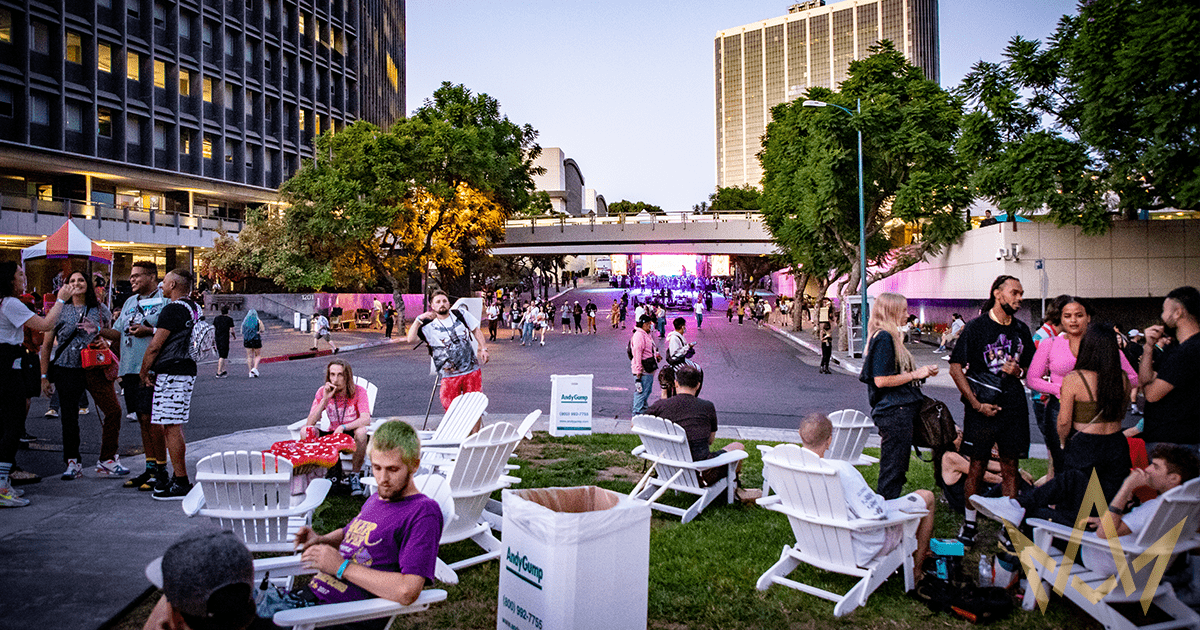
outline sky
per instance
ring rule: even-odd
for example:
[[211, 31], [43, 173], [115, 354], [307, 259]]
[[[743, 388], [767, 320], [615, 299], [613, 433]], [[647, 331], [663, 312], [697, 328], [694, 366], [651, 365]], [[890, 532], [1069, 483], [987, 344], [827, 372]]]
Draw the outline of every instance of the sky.
[[[406, 0], [407, 61], [406, 102], [411, 113], [445, 80], [497, 98], [502, 114], [518, 124], [529, 124], [539, 131], [538, 143], [543, 147], [559, 147], [579, 164], [587, 187], [596, 189], [609, 204], [623, 199], [648, 202], [670, 211], [688, 210], [715, 190], [715, 106], [713, 40], [718, 31], [782, 15], [793, 2], [756, 0], [525, 0], [518, 2], [474, 0]], [[940, 79], [943, 87], [953, 88], [978, 60], [1001, 61], [1004, 47], [1014, 35], [1043, 40], [1053, 32], [1061, 15], [1076, 12], [1075, 0], [940, 0]]]

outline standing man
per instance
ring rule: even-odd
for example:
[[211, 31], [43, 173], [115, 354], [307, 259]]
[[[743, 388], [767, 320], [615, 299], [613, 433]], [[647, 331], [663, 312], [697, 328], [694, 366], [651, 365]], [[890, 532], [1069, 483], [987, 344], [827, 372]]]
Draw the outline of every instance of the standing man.
[[[1030, 439], [1027, 406], [1022, 382], [1035, 350], [1028, 325], [1014, 317], [1021, 305], [1023, 287], [1017, 278], [1002, 274], [994, 281], [982, 315], [966, 324], [954, 349], [950, 361], [950, 374], [960, 392], [965, 408], [961, 454], [971, 460], [964, 491], [967, 498], [978, 493], [979, 484], [991, 455], [993, 444], [998, 447], [1003, 495], [1016, 499], [1018, 483], [1018, 460], [1028, 457]], [[968, 505], [959, 539], [966, 545], [973, 545], [976, 531], [976, 511]]]
[[374, 327], [383, 328], [382, 318], [383, 312], [383, 307], [381, 302], [377, 296], [373, 298], [372, 315], [371, 328], [376, 328]]
[[212, 320], [215, 333], [215, 344], [217, 348], [218, 356], [216, 378], [227, 378], [227, 373], [226, 367], [228, 358], [230, 340], [235, 335], [231, 332], [235, 325], [234, 320], [228, 315], [229, 307], [227, 304], [220, 307], [221, 314]]
[[417, 317], [407, 333], [406, 341], [413, 344], [419, 339], [425, 341], [428, 345], [433, 367], [441, 375], [440, 402], [445, 410], [459, 394], [482, 391], [481, 368], [488, 360], [488, 351], [478, 319], [465, 310], [451, 311], [449, 297], [443, 290], [435, 290], [431, 296], [430, 303], [432, 309]]
[[[1200, 333], [1200, 290], [1186, 285], [1171, 291], [1164, 300], [1161, 318], [1165, 325], [1150, 326], [1146, 329], [1144, 347], [1139, 363], [1139, 378], [1146, 401], [1143, 437], [1149, 451], [1158, 443], [1167, 442], [1186, 446], [1195, 452], [1200, 448]], [[1173, 337], [1176, 343], [1168, 345], [1157, 362], [1158, 370], [1154, 369], [1155, 345], [1164, 337]]]
[[632, 411], [634, 415], [643, 413], [647, 408], [647, 403], [653, 387], [653, 370], [646, 371], [651, 362], [655, 364], [655, 370], [659, 354], [650, 332], [655, 323], [656, 319], [652, 314], [646, 313], [638, 319], [630, 342], [631, 368], [635, 381]]
[[588, 332], [591, 334], [597, 334], [596, 320], [596, 316], [598, 309], [597, 307], [591, 299], [589, 299], [585, 309], [588, 325]]
[[701, 330], [705, 310], [704, 305], [701, 299], [697, 299], [693, 306], [697, 330]]
[[311, 350], [316, 351], [318, 342], [323, 338], [330, 346], [334, 354], [338, 353], [339, 349], [332, 341], [329, 320], [323, 315], [316, 311], [313, 311], [311, 322], [313, 334], [313, 343]]
[[182, 500], [193, 487], [188, 480], [185, 456], [186, 450], [183, 427], [189, 419], [191, 399], [197, 374], [197, 365], [190, 355], [192, 329], [200, 314], [198, 308], [186, 298], [192, 290], [194, 277], [190, 271], [180, 268], [168, 273], [162, 282], [162, 295], [171, 301], [163, 307], [158, 318], [158, 326], [145, 352], [140, 369], [140, 380], [145, 387], [152, 387], [154, 392], [151, 413], [151, 423], [161, 428], [174, 473], [173, 479], [163, 475], [156, 483], [153, 498], [157, 500]]
[[495, 300], [488, 307], [486, 314], [489, 321], [489, 341], [496, 341], [499, 322], [500, 308]]
[[153, 490], [158, 480], [169, 478], [166, 472], [167, 453], [162, 427], [151, 423], [152, 402], [154, 393], [153, 384], [145, 385], [140, 377], [144, 357], [154, 335], [161, 311], [169, 303], [158, 286], [157, 267], [153, 261], [138, 261], [133, 263], [129, 279], [134, 294], [126, 300], [113, 327], [120, 332], [121, 349], [119, 367], [120, 378], [127, 411], [135, 414], [140, 426], [142, 443], [146, 459], [146, 469], [142, 474], [125, 481], [124, 487], [148, 491]]

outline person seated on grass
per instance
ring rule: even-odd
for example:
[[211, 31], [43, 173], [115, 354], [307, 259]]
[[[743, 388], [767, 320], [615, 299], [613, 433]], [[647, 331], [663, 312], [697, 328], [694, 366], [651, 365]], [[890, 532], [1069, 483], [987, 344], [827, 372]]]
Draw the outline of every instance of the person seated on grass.
[[231, 531], [223, 531], [211, 526], [203, 526], [182, 534], [170, 547], [162, 557], [152, 562], [146, 572], [152, 583], [164, 592], [150, 614], [142, 630], [206, 630], [211, 629], [232, 630], [263, 630], [276, 627], [268, 620], [258, 618], [253, 597], [254, 587], [253, 559], [249, 550]]
[[[832, 441], [832, 423], [826, 415], [813, 412], [800, 421], [799, 433], [803, 446], [823, 459], [828, 464], [838, 470], [844, 497], [852, 517], [858, 519], [883, 520], [898, 512], [909, 512], [922, 509], [926, 511], [917, 528], [917, 548], [914, 554], [914, 578], [919, 581], [923, 575], [922, 567], [930, 554], [930, 543], [934, 525], [935, 497], [929, 490], [922, 489], [888, 501], [872, 490], [858, 470], [850, 462], [824, 459]], [[859, 567], [864, 566], [876, 558], [890, 553], [900, 545], [903, 534], [902, 525], [897, 525], [869, 531], [851, 533], [854, 543], [855, 560]]]
[[[684, 429], [694, 462], [710, 459], [729, 451], [745, 450], [744, 444], [734, 442], [717, 451], [709, 451], [718, 429], [717, 417], [714, 404], [710, 401], [698, 398], [697, 392], [701, 384], [702, 374], [698, 368], [690, 364], [684, 364], [674, 370], [674, 380], [677, 393], [673, 396], [655, 401], [645, 413], [674, 422]], [[728, 466], [718, 466], [701, 472], [701, 480], [706, 486], [710, 486], [728, 475]], [[737, 462], [739, 472], [741, 462]]]
[[[427, 584], [433, 581], [443, 521], [442, 511], [437, 502], [419, 492], [412, 478], [420, 464], [419, 438], [411, 426], [400, 421], [389, 421], [379, 425], [370, 443], [371, 468], [377, 482], [377, 492], [367, 499], [357, 516], [344, 527], [323, 535], [306, 526], [300, 528], [294, 539], [305, 566], [319, 571], [307, 587], [295, 590], [287, 595], [280, 609], [347, 602], [379, 597], [407, 605], [415, 601]], [[389, 619], [378, 619], [353, 628], [385, 628]]]
[[[1134, 491], [1145, 486], [1162, 494], [1200, 475], [1200, 460], [1189, 447], [1160, 442], [1150, 454], [1150, 464], [1144, 469], [1133, 469], [1123, 483], [1109, 505], [1106, 518], [1111, 518], [1114, 531], [1120, 536], [1141, 532], [1161, 501], [1161, 497], [1150, 500], [1130, 510]], [[1055, 501], [1065, 500], [1074, 489], [1065, 482], [1088, 484], [1090, 477], [1081, 472], [1077, 475], [1057, 475], [1043, 486], [1021, 494], [1017, 501], [1007, 497], [986, 498], [973, 495], [969, 501], [981, 514], [998, 521], [1005, 521], [1020, 527], [1031, 510], [1035, 517], [1043, 515]], [[1110, 551], [1095, 552], [1085, 547], [1082, 558], [1085, 565], [1098, 572], [1116, 573]], [[1088, 530], [1097, 527], [1100, 520], [1094, 517], [1089, 520]], [[1105, 527], [1099, 526], [1095, 535], [1106, 539]], [[1071, 515], [1066, 524], [1073, 524], [1077, 513]]]
[[327, 433], [347, 433], [354, 437], [356, 445], [351, 464], [352, 470], [347, 480], [352, 496], [364, 496], [364, 491], [360, 479], [369, 437], [368, 433], [371, 422], [370, 406], [367, 391], [363, 386], [355, 384], [351, 366], [346, 360], [334, 359], [327, 364], [324, 383], [316, 392], [306, 422], [308, 426], [315, 426], [324, 414], [330, 421]]
[[[966, 476], [969, 471], [970, 460], [959, 453], [963, 437], [962, 431], [958, 430], [952, 448], [947, 450], [942, 454], [940, 462], [940, 485], [943, 489], [943, 494], [951, 510], [956, 513], [961, 513], [966, 505], [964, 493]], [[984, 471], [982, 496], [990, 497], [1001, 496], [1001, 478], [997, 451], [993, 447], [993, 454]], [[1020, 477], [1018, 481], [1019, 491], [1032, 486], [1034, 481], [1030, 473], [1022, 469], [1019, 473]]]

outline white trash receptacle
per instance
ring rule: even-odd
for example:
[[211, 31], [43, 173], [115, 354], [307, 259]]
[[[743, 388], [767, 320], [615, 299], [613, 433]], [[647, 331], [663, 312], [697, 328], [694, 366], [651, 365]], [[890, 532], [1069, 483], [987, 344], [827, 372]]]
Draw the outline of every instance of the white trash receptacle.
[[645, 629], [647, 624], [649, 536], [651, 515], [649, 504], [594, 486], [503, 491], [503, 534], [496, 630]]

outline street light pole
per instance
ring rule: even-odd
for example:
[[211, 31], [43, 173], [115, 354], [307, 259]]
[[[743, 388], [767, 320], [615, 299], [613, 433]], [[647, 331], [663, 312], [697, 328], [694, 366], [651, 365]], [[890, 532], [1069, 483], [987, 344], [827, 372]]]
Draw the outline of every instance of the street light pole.
[[[863, 164], [862, 133], [860, 127], [857, 131], [857, 166], [858, 170], [859, 226], [860, 272], [860, 324], [862, 328], [864, 342], [868, 317], [867, 282], [865, 223], [865, 205], [863, 175]], [[810, 100], [805, 100], [802, 105], [808, 107], [819, 107], [834, 106], [855, 118], [856, 113], [842, 106], [822, 101]], [[861, 115], [861, 99], [857, 99], [857, 115]]]

